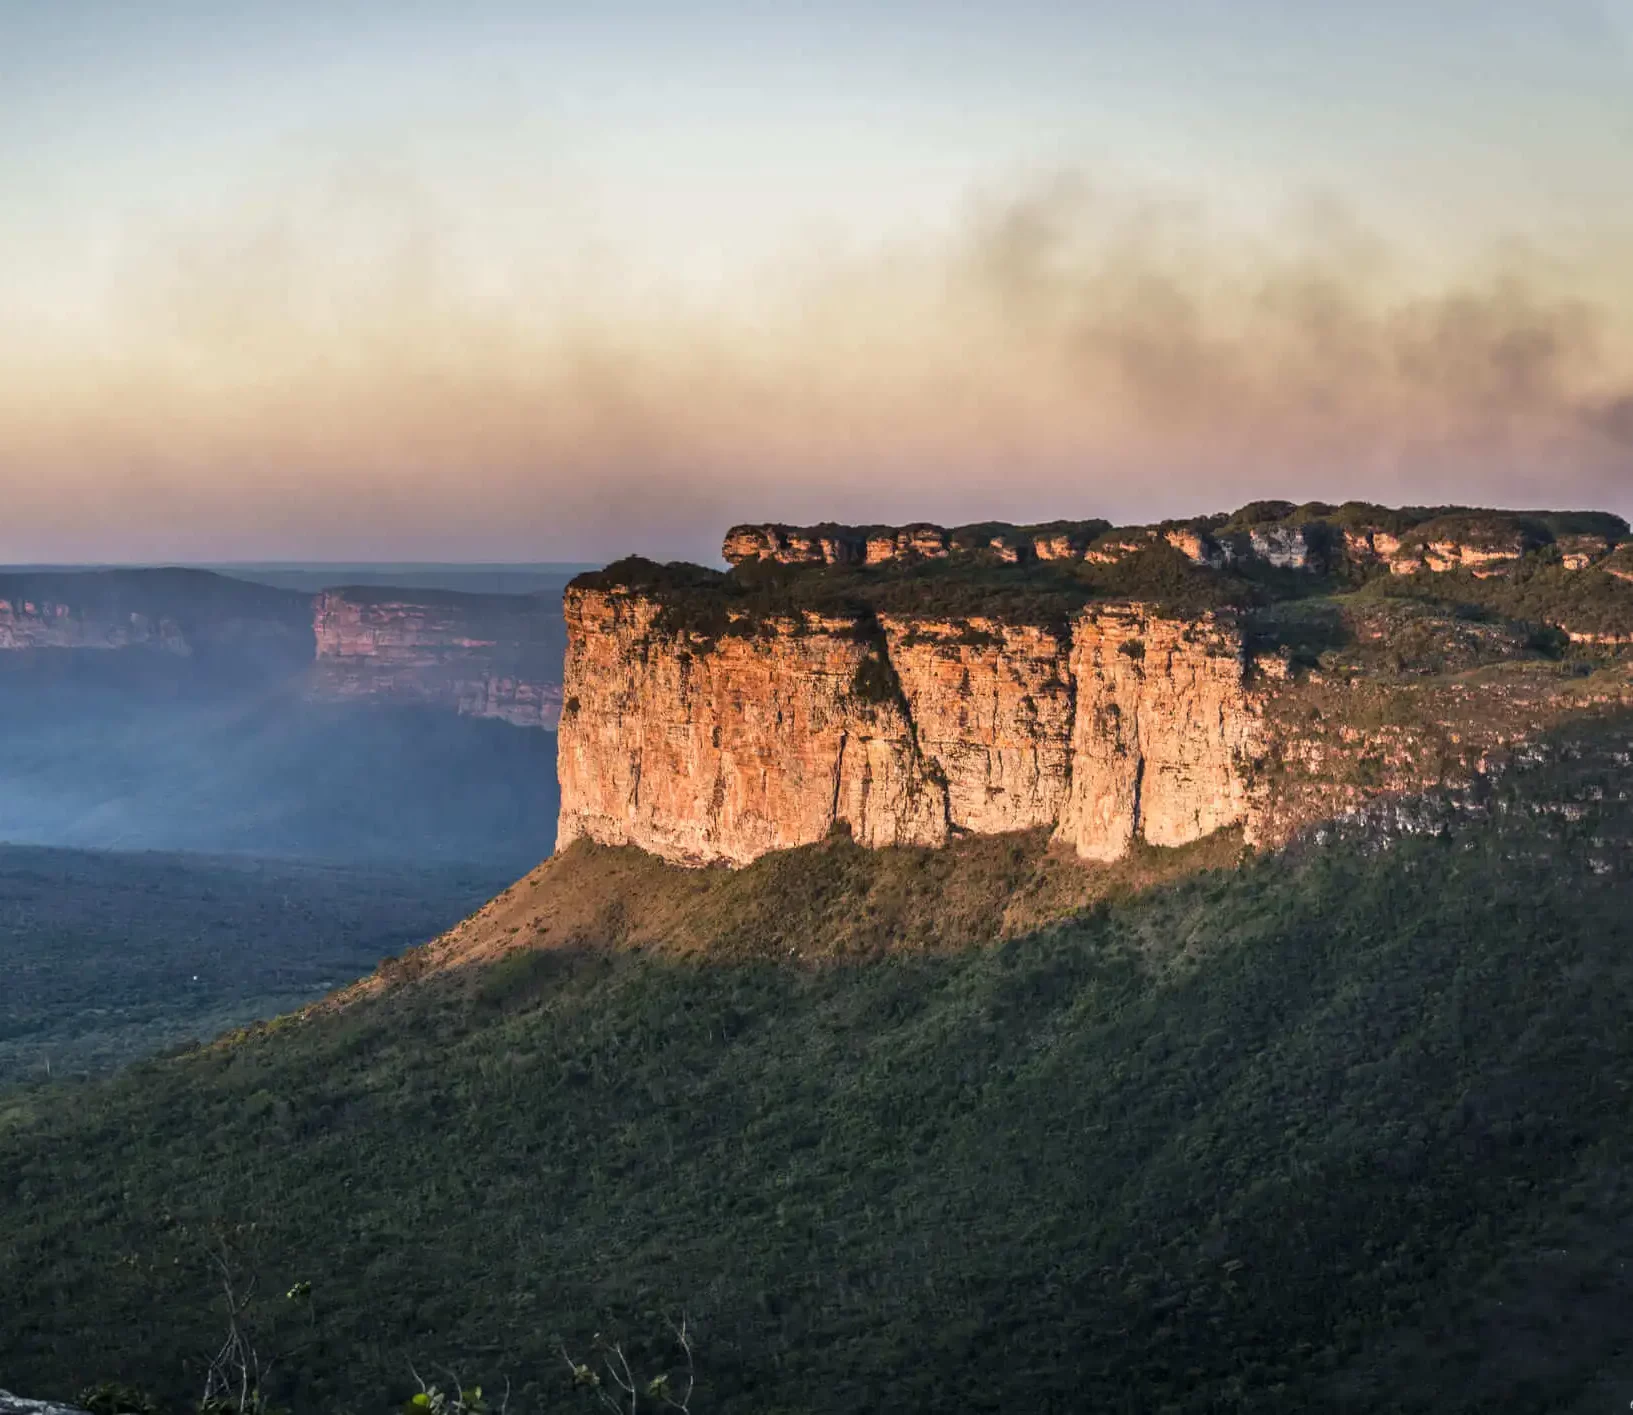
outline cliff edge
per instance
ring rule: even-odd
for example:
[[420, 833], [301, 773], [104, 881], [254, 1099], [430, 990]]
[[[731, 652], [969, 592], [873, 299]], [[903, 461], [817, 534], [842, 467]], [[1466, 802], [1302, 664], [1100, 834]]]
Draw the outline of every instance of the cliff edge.
[[1625, 699], [1628, 676], [1616, 649], [1633, 629], [1633, 586], [1615, 572], [1626, 523], [1600, 514], [1257, 504], [1233, 515], [1116, 530], [1093, 520], [1036, 527], [734, 527], [725, 540], [729, 573], [631, 560], [574, 580], [565, 597], [567, 651], [558, 754], [562, 801], [558, 840], [634, 845], [678, 864], [742, 863], [846, 829], [862, 845], [942, 845], [955, 835], [1050, 829], [1056, 842], [1090, 861], [1118, 860], [1137, 842], [1172, 848], [1236, 826], [1250, 844], [1278, 844], [1309, 824], [1383, 795], [1465, 780], [1561, 718]]

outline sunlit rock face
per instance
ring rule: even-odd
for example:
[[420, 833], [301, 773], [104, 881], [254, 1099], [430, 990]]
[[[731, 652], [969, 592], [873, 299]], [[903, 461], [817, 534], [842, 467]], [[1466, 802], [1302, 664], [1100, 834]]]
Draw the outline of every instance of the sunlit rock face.
[[451, 708], [465, 715], [500, 719], [521, 726], [555, 728], [562, 699], [558, 665], [562, 639], [559, 610], [553, 597], [468, 594], [367, 589], [337, 589], [318, 594], [312, 612], [316, 648], [310, 692], [320, 700], [410, 703]]
[[663, 627], [657, 600], [619, 591], [569, 590], [567, 598], [568, 650], [559, 761], [563, 805], [558, 838], [634, 844], [675, 862], [743, 864], [771, 850], [812, 843], [842, 825], [864, 844], [941, 845], [952, 831], [992, 833], [1048, 826], [1087, 859], [1116, 859], [1136, 840], [1178, 845], [1247, 818], [1246, 757], [1256, 722], [1235, 631], [1211, 619], [1193, 624], [1125, 607], [1083, 614], [1066, 635], [1031, 625], [884, 615], [875, 624], [810, 615], [707, 641]]
[[[1622, 649], [1633, 642], [1633, 621], [1616, 608], [1633, 571], [1626, 523], [1611, 515], [1258, 502], [1237, 512], [1114, 530], [1101, 520], [955, 527], [736, 526], [723, 547], [734, 573], [632, 561], [574, 582], [566, 594], [567, 655], [559, 746], [560, 838], [635, 845], [680, 864], [741, 864], [845, 830], [866, 846], [939, 846], [956, 834], [1049, 830], [1057, 847], [1088, 861], [1114, 861], [1143, 846], [1176, 847], [1234, 828], [1247, 846], [1280, 846], [1314, 823], [1377, 798], [1477, 776], [1556, 722], [1633, 697]], [[1403, 574], [1460, 575], [1462, 585], [1517, 574], [1516, 586], [1556, 584], [1569, 572], [1558, 639], [1607, 653], [1612, 671], [1578, 687], [1534, 626], [1456, 610], [1430, 596], [1344, 593]], [[1504, 675], [1465, 681], [1459, 674], [1501, 662]]]
[[1248, 819], [1248, 771], [1260, 727], [1259, 706], [1246, 687], [1240, 631], [1212, 615], [1176, 621], [1131, 604], [1082, 614], [1074, 625], [1070, 670], [1076, 693], [1072, 738], [1070, 789], [1056, 833], [1085, 859], [1109, 860], [1121, 857], [1136, 840], [1162, 846], [1177, 846]]
[[564, 797], [557, 848], [582, 835], [607, 844], [634, 844], [672, 861], [746, 863], [769, 851], [814, 842], [842, 821], [863, 844], [941, 844], [948, 834], [946, 794], [919, 745], [879, 645], [859, 636], [857, 621], [817, 616], [774, 621], [752, 634], [726, 633], [709, 643], [660, 626], [661, 604], [640, 595], [569, 589], [566, 598], [568, 649], [557, 765]]

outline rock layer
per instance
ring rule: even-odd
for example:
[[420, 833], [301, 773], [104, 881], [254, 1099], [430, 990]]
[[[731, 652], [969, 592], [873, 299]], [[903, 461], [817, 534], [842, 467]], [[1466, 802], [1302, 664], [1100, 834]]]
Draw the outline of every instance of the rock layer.
[[1248, 819], [1247, 773], [1258, 711], [1246, 685], [1241, 633], [1227, 619], [1177, 620], [1128, 604], [1084, 610], [1067, 631], [981, 619], [805, 615], [734, 626], [714, 638], [666, 625], [660, 600], [629, 590], [573, 588], [565, 599], [569, 639], [559, 751], [562, 800], [558, 844], [585, 836], [606, 844], [633, 844], [675, 862], [744, 864], [769, 851], [810, 843], [843, 826], [865, 845], [941, 845], [953, 831], [990, 833], [1050, 826], [1085, 859], [1115, 859], [1137, 840], [1175, 846]]
[[1178, 846], [1248, 819], [1248, 768], [1258, 740], [1259, 704], [1245, 689], [1243, 644], [1236, 627], [1210, 614], [1186, 622], [1156, 616], [1136, 605], [1086, 612], [1075, 625], [1070, 670], [1078, 695], [1073, 721], [1071, 789], [1056, 834], [1073, 845], [1083, 859], [1109, 860], [1121, 857], [1137, 839], [1159, 846]]
[[[559, 753], [562, 800], [559, 839], [636, 845], [674, 862], [738, 864], [848, 828], [864, 845], [941, 845], [953, 834], [1046, 830], [1085, 860], [1115, 860], [1140, 844], [1174, 848], [1234, 826], [1248, 845], [1278, 846], [1315, 821], [1375, 798], [1467, 779], [1552, 724], [1633, 697], [1622, 649], [1633, 640], [1624, 580], [1633, 578], [1627, 523], [1606, 513], [1303, 505], [1264, 501], [1230, 514], [1114, 530], [1098, 520], [1027, 526], [736, 526], [725, 540], [732, 573], [632, 559], [576, 579], [565, 595], [568, 642]], [[1355, 593], [1417, 572], [1446, 576], [1449, 595]], [[1602, 654], [1591, 689], [1557, 655], [1567, 642]]]

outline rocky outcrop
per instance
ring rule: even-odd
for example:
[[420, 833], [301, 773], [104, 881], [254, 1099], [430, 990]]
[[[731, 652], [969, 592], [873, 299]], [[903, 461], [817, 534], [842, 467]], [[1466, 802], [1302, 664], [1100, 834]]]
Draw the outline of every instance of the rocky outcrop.
[[521, 726], [554, 728], [560, 713], [561, 691], [558, 666], [564, 640], [554, 598], [363, 588], [327, 590], [315, 597], [313, 611], [315, 654], [311, 682], [312, 696], [325, 700], [407, 703], [449, 708], [465, 715], [500, 719]]
[[1081, 858], [1107, 861], [1123, 856], [1135, 841], [1175, 847], [1248, 819], [1248, 779], [1259, 733], [1260, 703], [1246, 688], [1242, 637], [1236, 625], [1211, 614], [1179, 621], [1131, 604], [1083, 613], [1074, 626], [1070, 671], [1077, 692], [1072, 731], [1070, 789], [1058, 822], [1057, 837], [1072, 844]]
[[582, 835], [606, 844], [631, 843], [673, 861], [746, 863], [765, 853], [818, 840], [844, 822], [863, 844], [941, 844], [949, 829], [945, 792], [918, 743], [882, 644], [868, 639], [857, 620], [812, 616], [768, 622], [752, 634], [729, 633], [712, 642], [661, 625], [661, 604], [645, 596], [570, 589], [565, 600], [569, 647], [557, 762], [564, 803], [558, 828], [558, 850]]
[[184, 656], [192, 654], [191, 646], [174, 619], [153, 617], [135, 610], [97, 612], [62, 600], [28, 598], [24, 593], [11, 598], [0, 598], [0, 650], [63, 649], [119, 649], [141, 646]]
[[773, 523], [732, 527], [724, 539], [723, 558], [733, 566], [756, 560], [787, 565], [851, 565], [874, 566], [986, 553], [1005, 563], [1081, 559], [1090, 543], [1110, 526], [1103, 519], [1018, 526], [999, 522], [973, 524], [949, 529], [925, 522], [901, 526], [849, 526], [827, 523], [805, 528]]
[[[629, 561], [575, 581], [565, 596], [568, 640], [559, 754], [562, 806], [558, 838], [636, 845], [674, 862], [739, 864], [846, 829], [865, 845], [941, 845], [954, 835], [1044, 830], [1084, 860], [1113, 861], [1139, 846], [1177, 847], [1232, 827], [1251, 845], [1275, 845], [1336, 810], [1461, 779], [1585, 705], [1578, 674], [1562, 671], [1557, 648], [1571, 641], [1606, 658], [1592, 691], [1619, 704], [1630, 696], [1622, 653], [1633, 640], [1633, 606], [1622, 583], [1625, 522], [1595, 513], [1434, 512], [1262, 502], [1232, 515], [1118, 530], [1090, 521], [1035, 526], [735, 527], [725, 548], [742, 573]], [[1412, 570], [1473, 572], [1458, 594], [1495, 575], [1474, 615], [1417, 594], [1310, 597], [1306, 575], [1325, 575], [1333, 592]], [[1590, 577], [1554, 595], [1552, 571], [1576, 568]], [[767, 560], [808, 570], [766, 577], [752, 567]], [[1537, 605], [1557, 615], [1539, 633]]]
[[744, 864], [769, 851], [810, 843], [843, 826], [864, 844], [940, 845], [954, 832], [993, 833], [1047, 826], [1086, 859], [1115, 859], [1136, 841], [1177, 845], [1247, 819], [1246, 769], [1257, 715], [1246, 686], [1240, 632], [1223, 618], [1177, 621], [1131, 605], [1084, 611], [1065, 632], [1034, 625], [890, 615], [837, 618], [811, 614], [731, 626], [714, 638], [666, 623], [660, 599], [622, 589], [574, 588], [567, 593], [568, 654], [559, 750], [561, 846], [583, 835], [605, 844], [633, 844], [676, 862]]
[[23, 1398], [0, 1389], [0, 1415], [86, 1415], [80, 1407], [54, 1402]]
[[986, 555], [1004, 563], [1081, 560], [1111, 565], [1161, 539], [1199, 566], [1215, 569], [1253, 564], [1312, 573], [1385, 569], [1397, 575], [1467, 570], [1480, 577], [1499, 574], [1528, 555], [1552, 546], [1565, 569], [1583, 569], [1602, 561], [1629, 531], [1622, 518], [1599, 513], [1532, 513], [1443, 508], [1395, 510], [1358, 503], [1336, 506], [1268, 501], [1235, 512], [1152, 526], [1113, 528], [1105, 521], [1062, 521], [1036, 526], [985, 523], [948, 529], [921, 522], [902, 527], [741, 525], [727, 534], [723, 556], [732, 566], [756, 559], [779, 564], [880, 566], [912, 561]]

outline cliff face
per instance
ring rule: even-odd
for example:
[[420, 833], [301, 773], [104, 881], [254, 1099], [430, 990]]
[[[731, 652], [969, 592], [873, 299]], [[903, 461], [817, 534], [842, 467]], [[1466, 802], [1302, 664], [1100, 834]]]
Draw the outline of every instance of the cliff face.
[[1248, 819], [1248, 776], [1258, 740], [1262, 704], [1246, 688], [1244, 647], [1239, 629], [1211, 614], [1184, 621], [1154, 616], [1136, 605], [1084, 613], [1074, 629], [1070, 672], [1078, 696], [1073, 720], [1071, 787], [1056, 833], [1086, 859], [1107, 860], [1121, 857], [1135, 840], [1175, 847]]
[[206, 571], [178, 569], [0, 573], [0, 649], [6, 668], [24, 672], [92, 659], [106, 670], [173, 678], [179, 692], [280, 682], [320, 700], [421, 704], [525, 726], [553, 729], [559, 715], [565, 633], [555, 595], [478, 594], [369, 587], [309, 593], [272, 587]]
[[1232, 515], [1221, 514], [1139, 527], [1113, 528], [1104, 520], [1060, 521], [1034, 526], [982, 523], [948, 529], [923, 522], [901, 527], [826, 525], [804, 528], [773, 523], [735, 526], [726, 536], [722, 556], [733, 566], [754, 560], [805, 566], [886, 565], [989, 553], [1009, 563], [1083, 560], [1110, 564], [1161, 539], [1198, 565], [1214, 568], [1255, 565], [1318, 573], [1338, 566], [1385, 566], [1399, 575], [1467, 569], [1476, 574], [1493, 574], [1537, 551], [1552, 548], [1565, 569], [1580, 570], [1600, 562], [1629, 531], [1622, 518], [1600, 513], [1521, 513], [1445, 508], [1394, 509], [1351, 503], [1342, 508], [1263, 501]]
[[946, 804], [915, 741], [907, 716], [888, 688], [858, 692], [882, 661], [851, 620], [819, 618], [774, 623], [756, 637], [729, 635], [704, 648], [690, 635], [660, 628], [661, 605], [641, 596], [569, 590], [565, 601], [569, 649], [557, 760], [564, 804], [558, 828], [558, 849], [582, 835], [607, 844], [632, 843], [674, 861], [746, 863], [759, 855], [820, 839], [837, 820], [847, 821], [863, 844], [940, 844], [947, 834]]
[[1633, 641], [1625, 522], [1595, 513], [1522, 513], [1345, 508], [1330, 517], [1284, 503], [1258, 503], [1232, 516], [1111, 530], [1102, 522], [1058, 522], [1042, 527], [734, 527], [724, 548], [732, 573], [631, 561], [576, 580], [565, 595], [568, 642], [559, 753], [562, 800], [559, 839], [636, 845], [674, 862], [740, 864], [847, 828], [863, 845], [943, 845], [951, 836], [1041, 829], [1085, 860], [1115, 861], [1140, 844], [1174, 848], [1233, 827], [1249, 845], [1280, 845], [1312, 824], [1381, 798], [1469, 780], [1568, 717], [1633, 700], [1623, 647]]
[[465, 715], [503, 719], [516, 725], [553, 728], [559, 715], [561, 695], [558, 672], [563, 637], [555, 601], [541, 597], [404, 591], [357, 588], [326, 591], [315, 597], [313, 608], [315, 651], [311, 692], [321, 699], [408, 702], [451, 708]]
[[139, 611], [91, 611], [62, 600], [28, 598], [26, 592], [11, 598], [0, 598], [0, 650], [65, 649], [115, 649], [147, 646], [178, 655], [191, 655], [191, 646], [173, 618], [154, 618]]
[[198, 668], [273, 677], [297, 670], [312, 659], [312, 641], [308, 596], [202, 571], [181, 569], [125, 569], [77, 572], [44, 571], [0, 574], [0, 652], [148, 650], [195, 661]]
[[745, 863], [766, 852], [814, 842], [842, 824], [864, 845], [941, 845], [953, 831], [983, 834], [1050, 826], [1085, 859], [1116, 859], [1136, 840], [1176, 846], [1248, 818], [1247, 774], [1258, 714], [1245, 683], [1240, 633], [1222, 620], [1179, 622], [1128, 605], [1085, 611], [1066, 635], [1035, 626], [897, 615], [789, 618], [710, 640], [664, 625], [661, 601], [617, 590], [573, 589], [566, 596], [569, 645], [559, 759], [563, 803], [558, 838], [634, 844], [673, 861]]

